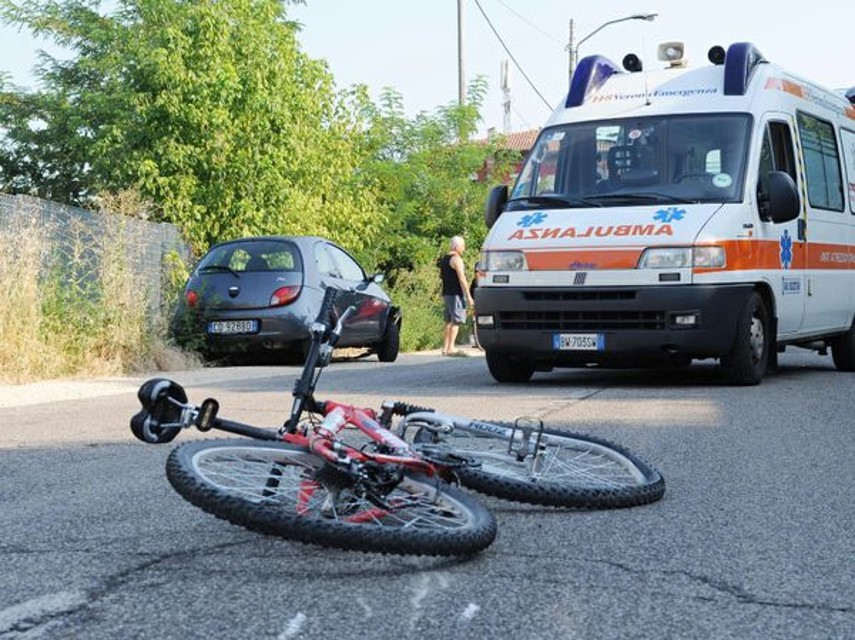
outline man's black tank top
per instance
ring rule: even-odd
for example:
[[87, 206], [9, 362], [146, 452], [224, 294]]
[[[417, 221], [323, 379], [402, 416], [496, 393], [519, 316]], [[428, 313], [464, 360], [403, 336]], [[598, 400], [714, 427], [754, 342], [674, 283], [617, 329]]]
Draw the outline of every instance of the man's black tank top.
[[446, 254], [439, 262], [442, 285], [442, 295], [449, 295], [464, 296], [457, 273], [451, 266], [450, 261], [454, 254]]

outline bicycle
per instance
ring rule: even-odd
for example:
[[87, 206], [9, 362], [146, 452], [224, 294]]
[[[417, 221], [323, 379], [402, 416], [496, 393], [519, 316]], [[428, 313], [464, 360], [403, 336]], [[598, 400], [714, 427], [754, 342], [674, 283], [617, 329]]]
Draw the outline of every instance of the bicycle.
[[150, 443], [170, 443], [182, 429], [195, 427], [204, 432], [217, 429], [251, 439], [203, 440], [183, 444], [170, 451], [166, 466], [168, 481], [184, 499], [213, 515], [249, 529], [302, 542], [343, 549], [400, 554], [449, 556], [475, 554], [493, 543], [498, 525], [492, 513], [457, 484], [499, 497], [538, 504], [594, 508], [638, 505], [661, 498], [665, 486], [660, 473], [628, 451], [603, 440], [545, 429], [539, 421], [518, 420], [513, 424], [468, 420], [400, 402], [384, 402], [380, 412], [313, 397], [319, 377], [329, 363], [342, 326], [354, 308], [348, 308], [332, 323], [335, 291], [328, 288], [316, 321], [311, 326], [312, 339], [303, 369], [293, 388], [293, 404], [288, 418], [279, 429], [260, 428], [219, 417], [219, 402], [207, 397], [199, 407], [189, 403], [184, 388], [169, 379], [155, 378], [142, 384], [137, 394], [143, 408], [131, 418], [131, 430], [138, 439]]

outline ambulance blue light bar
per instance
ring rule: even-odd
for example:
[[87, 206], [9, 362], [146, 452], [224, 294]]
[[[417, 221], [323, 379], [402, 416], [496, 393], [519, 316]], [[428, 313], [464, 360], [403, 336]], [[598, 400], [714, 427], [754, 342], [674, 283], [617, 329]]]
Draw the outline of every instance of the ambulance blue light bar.
[[584, 104], [586, 98], [589, 93], [601, 87], [610, 76], [621, 72], [620, 68], [612, 61], [600, 55], [592, 55], [584, 58], [580, 61], [571, 78], [570, 87], [565, 104], [566, 108], [575, 107]]
[[745, 42], [731, 44], [728, 48], [725, 59], [724, 82], [724, 95], [740, 96], [745, 94], [750, 83], [752, 76], [758, 65], [768, 62], [753, 44]]

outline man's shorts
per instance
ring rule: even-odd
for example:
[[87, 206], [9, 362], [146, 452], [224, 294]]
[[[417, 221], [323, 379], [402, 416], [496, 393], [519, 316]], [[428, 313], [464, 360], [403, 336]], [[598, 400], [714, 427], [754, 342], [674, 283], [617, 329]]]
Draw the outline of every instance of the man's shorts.
[[452, 322], [459, 325], [465, 323], [466, 319], [466, 306], [462, 296], [452, 295], [443, 295], [445, 309], [444, 310], [444, 318], [445, 322]]

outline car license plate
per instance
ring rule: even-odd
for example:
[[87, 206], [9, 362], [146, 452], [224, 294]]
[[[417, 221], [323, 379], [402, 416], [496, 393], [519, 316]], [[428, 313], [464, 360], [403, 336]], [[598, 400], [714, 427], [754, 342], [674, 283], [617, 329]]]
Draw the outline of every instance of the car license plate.
[[208, 323], [208, 333], [221, 335], [225, 334], [229, 335], [234, 334], [246, 334], [257, 333], [258, 329], [258, 320], [229, 320], [227, 321], [212, 321]]
[[605, 346], [604, 334], [598, 333], [572, 333], [568, 334], [553, 334], [553, 350], [559, 350], [582, 351], [603, 351]]

